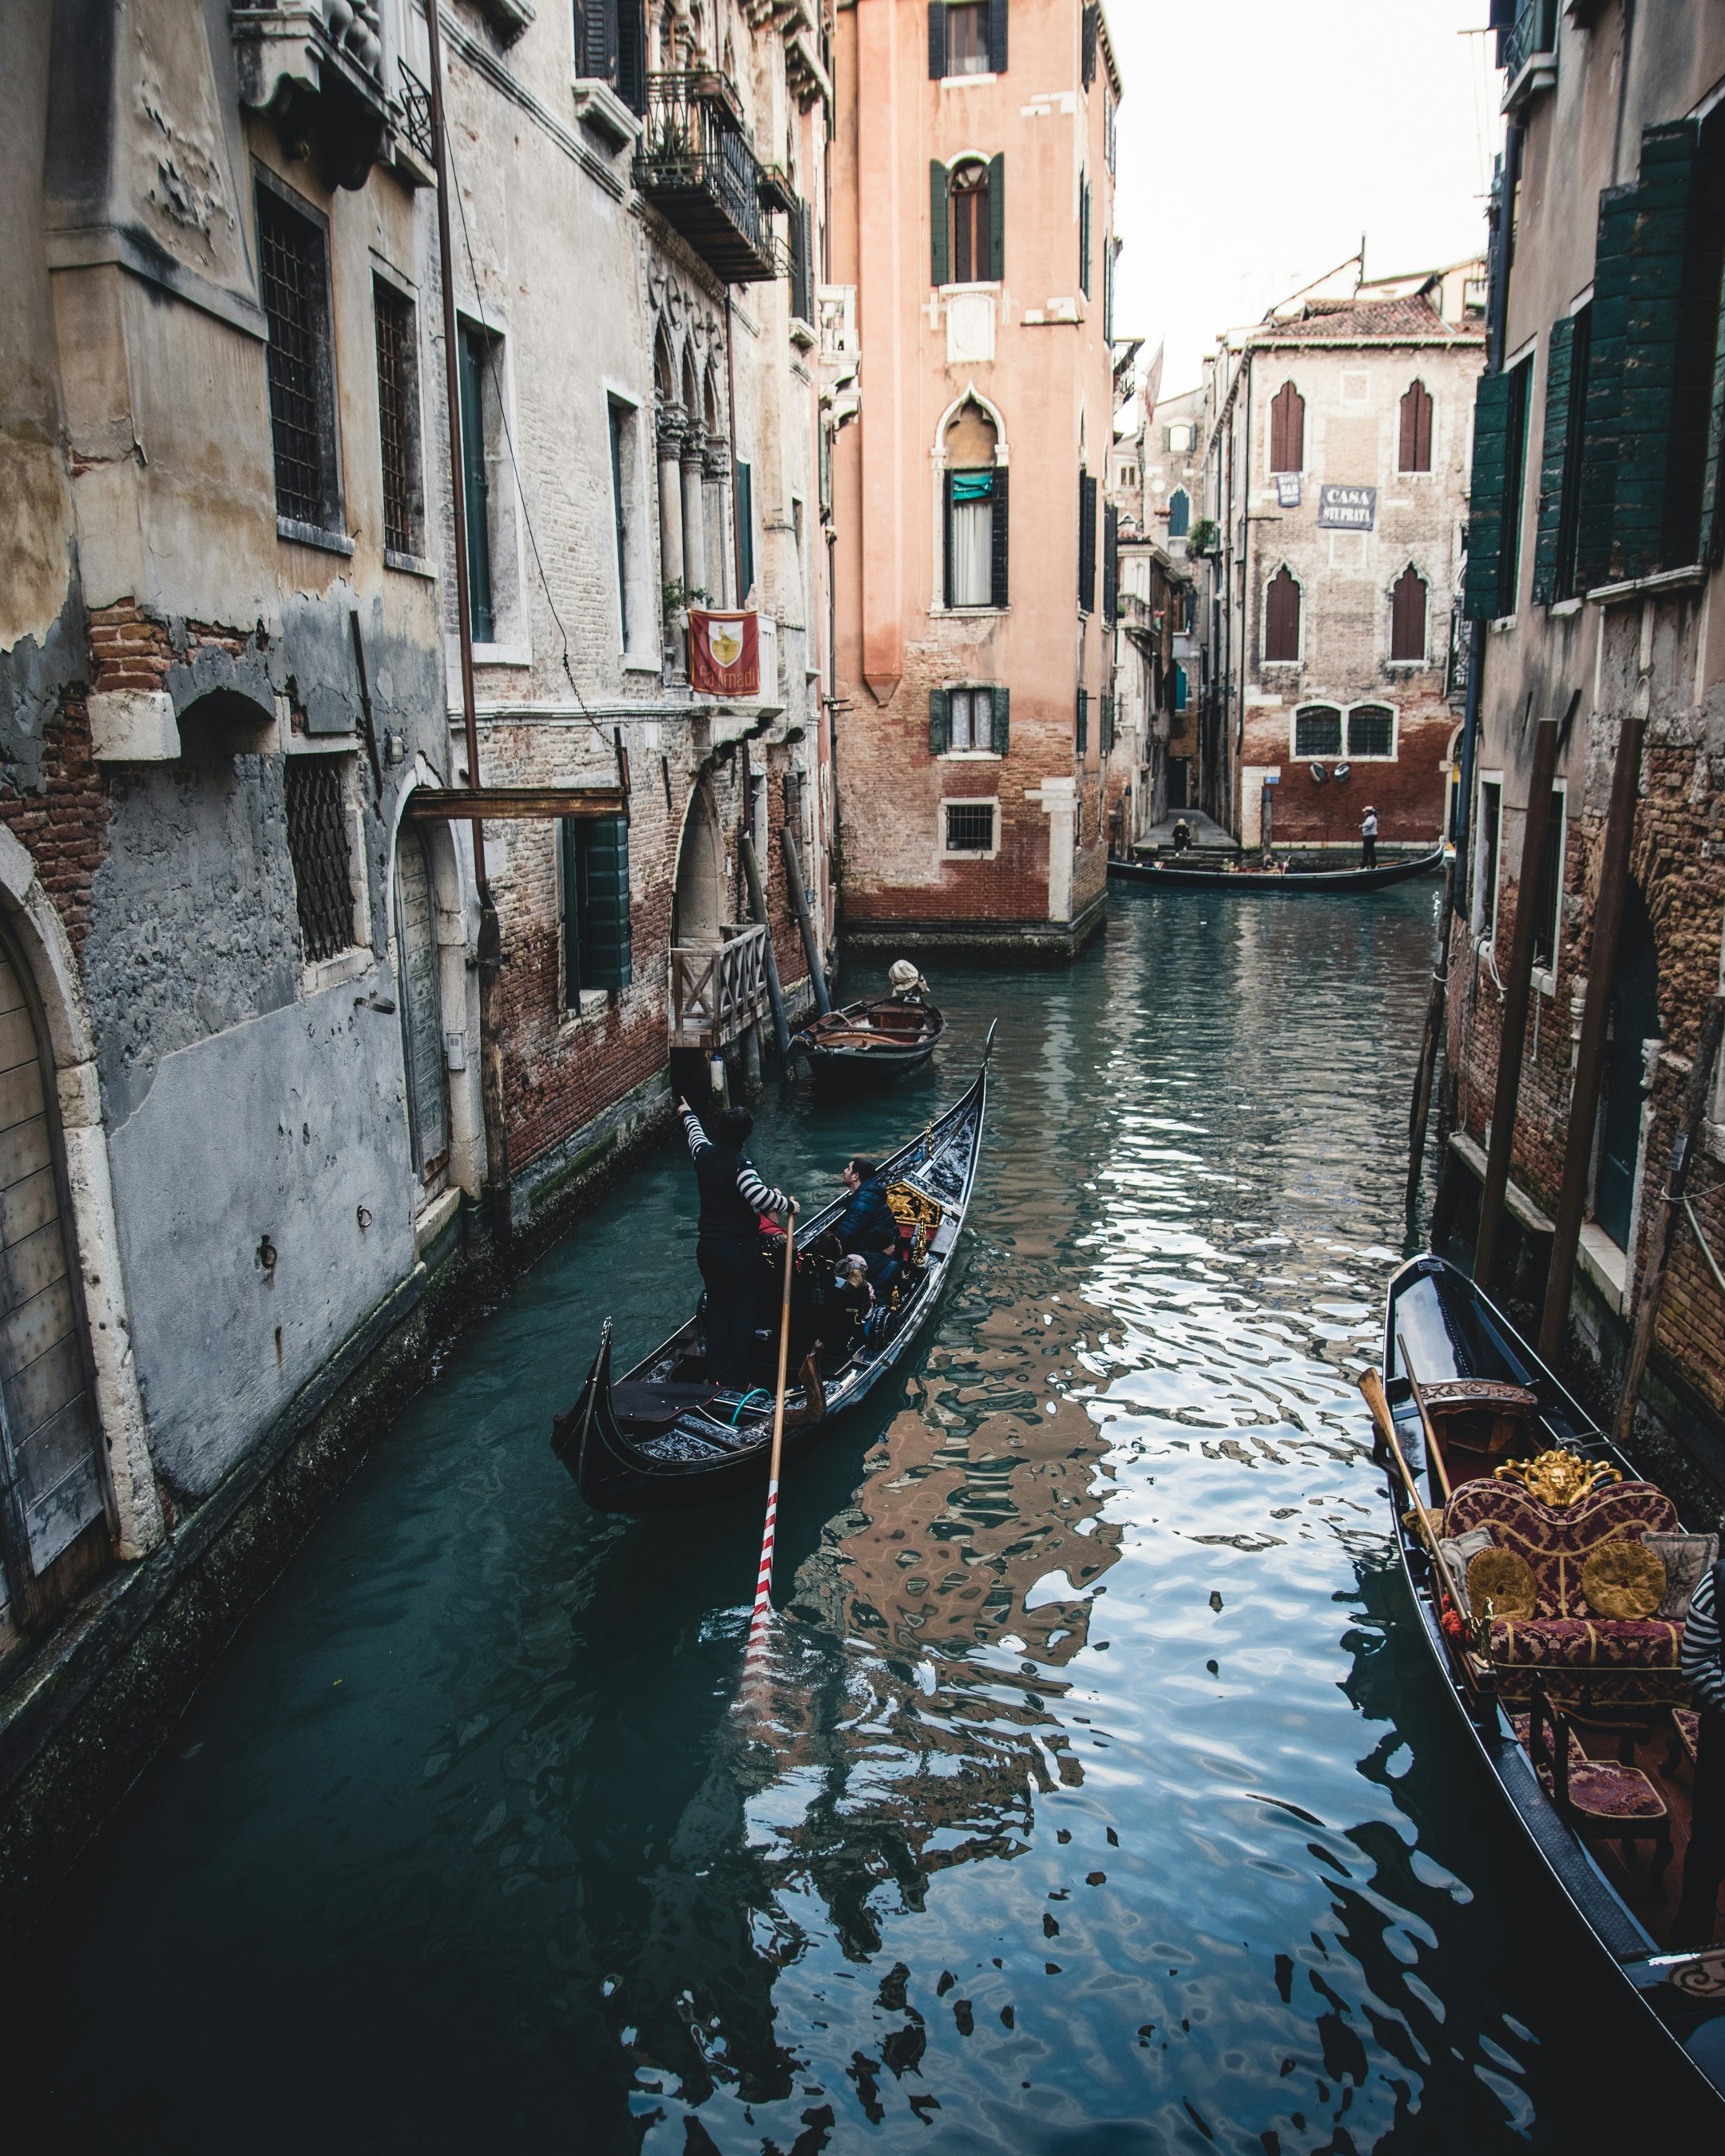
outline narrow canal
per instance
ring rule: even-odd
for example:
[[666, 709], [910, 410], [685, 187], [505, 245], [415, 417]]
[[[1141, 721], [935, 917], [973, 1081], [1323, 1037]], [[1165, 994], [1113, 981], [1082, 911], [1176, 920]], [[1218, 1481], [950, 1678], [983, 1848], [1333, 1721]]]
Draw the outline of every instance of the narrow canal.
[[1388, 1572], [1381, 1490], [1352, 1374], [1373, 1348], [1382, 1282], [1399, 1254], [1406, 1098], [1430, 965], [1430, 889], [1353, 902], [1119, 895], [1106, 937], [1071, 971], [938, 973], [951, 1044], [926, 1081], [859, 1105], [770, 1105], [753, 1148], [768, 1175], [814, 1199], [851, 1149], [885, 1147], [965, 1082], [989, 1019], [1000, 1019], [986, 1163], [962, 1268], [922, 1360], [896, 1391], [798, 1470], [782, 1516], [780, 1645], [766, 1717], [735, 1707], [759, 1508], [637, 1522], [589, 1516], [546, 1445], [609, 1312], [628, 1358], [682, 1315], [692, 1286], [692, 1177], [670, 1142], [534, 1272], [372, 1455], [34, 1936], [7, 2020], [63, 2145], [180, 2151], [857, 2149], [1273, 2152], [1594, 2145], [1602, 2118], [1574, 1945], [1519, 1873], [1484, 1779], [1452, 1753], [1451, 1729]]

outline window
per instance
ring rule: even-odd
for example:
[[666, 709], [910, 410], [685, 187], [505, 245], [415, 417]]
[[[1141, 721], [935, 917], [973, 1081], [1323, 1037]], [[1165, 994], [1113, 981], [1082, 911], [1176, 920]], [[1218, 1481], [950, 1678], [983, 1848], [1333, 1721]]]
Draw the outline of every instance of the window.
[[1008, 64], [1008, 0], [950, 0], [950, 4], [932, 4], [928, 10], [930, 78], [937, 80], [950, 76], [1004, 73]]
[[1099, 7], [1093, 3], [1084, 7], [1081, 19], [1081, 69], [1082, 86], [1087, 91], [1095, 81], [1097, 68], [1097, 51], [1099, 38]]
[[951, 608], [1004, 606], [1005, 472], [1000, 470], [952, 471], [947, 475], [947, 603]]
[[1093, 475], [1082, 472], [1079, 475], [1078, 557], [1078, 600], [1081, 611], [1087, 614], [1095, 611], [1096, 570], [1098, 482]]
[[1116, 742], [1116, 698], [1111, 693], [1105, 692], [1100, 696], [1100, 753], [1105, 762], [1111, 754]]
[[629, 649], [630, 639], [630, 598], [628, 556], [628, 524], [629, 477], [634, 468], [634, 411], [615, 399], [608, 399], [608, 409], [614, 531], [619, 588], [620, 633], [624, 649]]
[[1188, 707], [1189, 697], [1189, 682], [1186, 669], [1177, 661], [1173, 666], [1173, 710], [1176, 715], [1184, 712]]
[[1305, 401], [1291, 381], [1283, 384], [1270, 404], [1270, 474], [1296, 474], [1303, 470], [1304, 424]]
[[575, 39], [578, 76], [611, 83], [630, 109], [644, 116], [647, 109], [646, 76], [648, 48], [644, 0], [575, 0]]
[[624, 818], [564, 818], [558, 823], [565, 1005], [578, 1010], [583, 994], [619, 991], [629, 985], [632, 975], [628, 822]]
[[1429, 473], [1431, 470], [1433, 401], [1424, 384], [1417, 380], [1411, 384], [1401, 399], [1398, 470], [1403, 473]]
[[1315, 705], [1299, 708], [1295, 716], [1294, 756], [1304, 759], [1338, 757], [1341, 753], [1343, 737], [1342, 713], [1334, 706]]
[[945, 850], [947, 855], [987, 855], [995, 851], [995, 821], [998, 805], [993, 802], [947, 802], [944, 806]]
[[1579, 588], [1577, 557], [1584, 429], [1588, 399], [1593, 308], [1590, 303], [1553, 322], [1548, 342], [1546, 389], [1539, 490], [1537, 509], [1532, 596], [1536, 603], [1548, 603], [1574, 596]]
[[1090, 297], [1091, 288], [1092, 219], [1092, 198], [1091, 185], [1087, 175], [1081, 178], [1079, 210], [1079, 280], [1081, 289], [1086, 297]]
[[1086, 688], [1081, 686], [1076, 690], [1075, 735], [1076, 752], [1081, 757], [1087, 752], [1088, 740], [1089, 693]]
[[1534, 970], [1554, 976], [1555, 957], [1561, 937], [1561, 904], [1565, 839], [1566, 791], [1560, 784], [1553, 789], [1547, 844], [1541, 867], [1536, 901], [1533, 963]]
[[949, 275], [937, 276], [936, 282], [963, 284], [987, 281], [1001, 273], [994, 266], [995, 254], [991, 167], [976, 160], [962, 165], [950, 176], [951, 242]]
[[815, 319], [814, 295], [812, 216], [809, 204], [798, 198], [788, 218], [790, 242], [789, 270], [793, 316], [812, 326]]
[[1348, 749], [1350, 758], [1393, 758], [1395, 747], [1395, 715], [1390, 706], [1367, 704], [1354, 706], [1348, 715]]
[[1301, 608], [1300, 587], [1286, 565], [1281, 566], [1271, 580], [1266, 590], [1265, 613], [1264, 656], [1266, 662], [1297, 662], [1301, 655]]
[[492, 340], [483, 329], [463, 323], [458, 334], [464, 500], [472, 641], [489, 644], [496, 638], [491, 570], [490, 507], [486, 455], [485, 371]]
[[1189, 454], [1194, 446], [1195, 428], [1191, 423], [1175, 422], [1163, 429], [1166, 449], [1172, 454]]
[[1481, 779], [1474, 879], [1474, 927], [1482, 942], [1494, 941], [1497, 921], [1500, 832], [1502, 787], [1501, 779]]
[[1009, 733], [1009, 692], [1004, 685], [963, 687], [930, 692], [930, 749], [932, 755], [983, 752], [1003, 756], [1008, 752]]
[[338, 756], [301, 754], [287, 757], [284, 772], [285, 812], [304, 957], [314, 964], [349, 950], [355, 943], [355, 908], [349, 822], [346, 800], [345, 773], [347, 759]]
[[337, 467], [333, 365], [325, 226], [290, 205], [274, 187], [259, 180], [256, 192], [262, 295], [268, 326], [267, 363], [278, 516], [312, 531], [338, 534], [343, 519]]
[[1531, 362], [1524, 361], [1511, 370], [1481, 377], [1476, 394], [1473, 471], [1470, 494], [1466, 607], [1469, 619], [1493, 619], [1513, 613], [1517, 602]]
[[1189, 493], [1183, 488], [1177, 488], [1170, 497], [1168, 506], [1168, 536], [1184, 538], [1189, 534], [1190, 502]]
[[1396, 581], [1392, 592], [1390, 663], [1425, 663], [1427, 634], [1427, 587], [1411, 563]]
[[1114, 503], [1109, 501], [1103, 508], [1102, 565], [1102, 611], [1105, 622], [1111, 625], [1117, 617], [1119, 581], [1119, 510]]
[[423, 547], [423, 502], [419, 479], [418, 408], [413, 305], [406, 296], [381, 278], [373, 277], [374, 319], [379, 402], [379, 434], [383, 503], [383, 536], [386, 553], [417, 559]]
[[735, 465], [734, 498], [739, 569], [738, 604], [746, 604], [755, 582], [755, 559], [752, 502], [752, 473], [750, 463], [740, 461]]

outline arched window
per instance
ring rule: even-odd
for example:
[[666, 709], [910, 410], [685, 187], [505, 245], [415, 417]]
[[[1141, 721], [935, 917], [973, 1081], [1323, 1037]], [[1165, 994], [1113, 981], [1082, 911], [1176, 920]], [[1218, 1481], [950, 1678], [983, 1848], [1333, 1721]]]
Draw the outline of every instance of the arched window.
[[1168, 535], [1170, 538], [1183, 538], [1189, 535], [1190, 505], [1189, 497], [1184, 488], [1177, 488], [1169, 499]]
[[944, 520], [945, 591], [947, 607], [1005, 607], [1008, 603], [1008, 536], [1007, 471], [996, 462], [998, 436], [992, 421], [974, 401], [966, 401], [947, 425], [942, 444], [946, 457]]
[[1279, 390], [1271, 403], [1270, 470], [1271, 474], [1297, 474], [1303, 470], [1304, 424], [1305, 401], [1291, 382], [1287, 382]]
[[1410, 564], [1398, 579], [1393, 588], [1390, 661], [1424, 663], [1426, 658], [1427, 624], [1427, 588], [1415, 568]]
[[1297, 661], [1301, 654], [1301, 588], [1285, 564], [1271, 580], [1266, 594], [1264, 656], [1266, 661]]
[[1326, 704], [1301, 706], [1295, 715], [1294, 756], [1301, 758], [1333, 757], [1342, 753], [1342, 716], [1338, 708]]
[[960, 165], [952, 174], [950, 182], [952, 281], [960, 284], [986, 281], [994, 274], [991, 267], [993, 254], [992, 192], [989, 166], [977, 159]]
[[1348, 747], [1350, 757], [1394, 758], [1395, 750], [1395, 713], [1390, 706], [1376, 704], [1363, 704], [1354, 706], [1348, 715]]
[[1401, 398], [1398, 470], [1405, 473], [1428, 473], [1431, 469], [1433, 400], [1423, 383], [1416, 379]]

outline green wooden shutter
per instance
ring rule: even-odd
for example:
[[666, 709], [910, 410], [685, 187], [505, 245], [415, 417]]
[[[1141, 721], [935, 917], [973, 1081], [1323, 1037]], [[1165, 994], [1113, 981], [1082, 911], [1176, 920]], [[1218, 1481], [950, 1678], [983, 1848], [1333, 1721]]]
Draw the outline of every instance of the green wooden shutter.
[[735, 467], [734, 503], [737, 529], [740, 586], [737, 603], [745, 604], [755, 581], [755, 559], [752, 503], [752, 477], [751, 464], [739, 461]]
[[[1666, 559], [1667, 499], [1683, 311], [1685, 259], [1698, 140], [1698, 122], [1684, 121], [1643, 131], [1637, 213], [1630, 256], [1621, 406], [1613, 525], [1614, 560], [1624, 577], [1639, 577], [1684, 564]], [[1693, 547], [1675, 531], [1671, 538], [1686, 559]]]
[[565, 1008], [577, 1009], [584, 973], [583, 944], [587, 917], [586, 866], [582, 842], [582, 825], [577, 819], [565, 818], [559, 820], [558, 834]]
[[988, 45], [990, 71], [997, 74], [1004, 73], [1008, 67], [1008, 0], [988, 0]]
[[954, 475], [949, 470], [945, 475], [943, 489], [942, 533], [943, 559], [942, 593], [943, 603], [950, 608], [954, 603], [953, 520], [953, 496]]
[[592, 985], [608, 990], [620, 990], [630, 985], [632, 973], [629, 877], [629, 824], [624, 817], [598, 819], [589, 823], [586, 840], [589, 969]]
[[1076, 744], [1078, 753], [1081, 756], [1087, 750], [1088, 723], [1088, 690], [1081, 686], [1076, 692]]
[[1577, 583], [1583, 590], [1609, 580], [1613, 573], [1613, 528], [1628, 316], [1630, 259], [1640, 190], [1627, 187], [1601, 191], [1597, 234], [1592, 325], [1584, 424], [1577, 544]]
[[1081, 21], [1081, 80], [1083, 88], [1087, 90], [1094, 81], [1096, 71], [1099, 9], [1096, 4], [1088, 4], [1084, 7]]
[[1119, 512], [1116, 505], [1110, 503], [1105, 506], [1103, 530], [1103, 584], [1101, 606], [1104, 620], [1111, 625], [1116, 619], [1117, 601]]
[[928, 10], [928, 70], [930, 80], [943, 79], [948, 72], [949, 60], [948, 11], [943, 0], [932, 0]]
[[1087, 613], [1095, 612], [1096, 597], [1098, 483], [1090, 474], [1080, 473], [1078, 597], [1081, 610]]
[[1512, 399], [1510, 377], [1501, 373], [1481, 377], [1476, 392], [1472, 470], [1470, 493], [1465, 613], [1469, 619], [1490, 619], [1497, 614], [1503, 552], [1506, 470]]
[[618, 16], [618, 58], [617, 87], [624, 102], [638, 115], [644, 116], [647, 110], [648, 36], [644, 0], [619, 0]]
[[483, 377], [485, 352], [483, 331], [464, 326], [459, 331], [458, 344], [464, 503], [467, 546], [471, 640], [487, 644], [495, 640], [489, 526], [488, 482], [485, 453]]
[[1002, 281], [1004, 276], [1004, 155], [998, 155], [989, 161], [988, 169], [989, 246], [989, 276], [993, 281]]
[[1010, 690], [1005, 686], [996, 686], [992, 692], [991, 726], [991, 747], [995, 755], [1005, 757], [1009, 752], [1009, 715]]
[[1087, 177], [1081, 180], [1080, 215], [1080, 285], [1085, 296], [1090, 296], [1091, 286], [1091, 242], [1092, 198], [1091, 185]]
[[928, 727], [930, 755], [935, 757], [944, 756], [948, 751], [950, 738], [948, 691], [932, 689], [929, 695], [929, 713]]
[[1569, 437], [1575, 325], [1574, 318], [1565, 316], [1553, 323], [1549, 336], [1540, 485], [1538, 506], [1532, 596], [1536, 603], [1549, 604], [1556, 595], [1559, 541]]
[[932, 262], [931, 281], [936, 287], [951, 283], [951, 223], [949, 202], [950, 187], [947, 167], [939, 160], [932, 160], [930, 170]]
[[994, 608], [1004, 609], [1009, 603], [1009, 470], [999, 467], [993, 473], [991, 576], [991, 603]]

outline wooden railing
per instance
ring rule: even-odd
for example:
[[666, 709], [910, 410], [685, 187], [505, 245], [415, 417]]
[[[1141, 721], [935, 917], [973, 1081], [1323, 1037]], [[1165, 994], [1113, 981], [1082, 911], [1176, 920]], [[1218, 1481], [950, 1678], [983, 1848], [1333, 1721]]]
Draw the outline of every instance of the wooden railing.
[[765, 1015], [769, 1008], [766, 973], [767, 928], [756, 924], [726, 929], [726, 942], [714, 947], [673, 948], [670, 954], [670, 1039], [671, 1046], [713, 1051], [733, 1041]]

